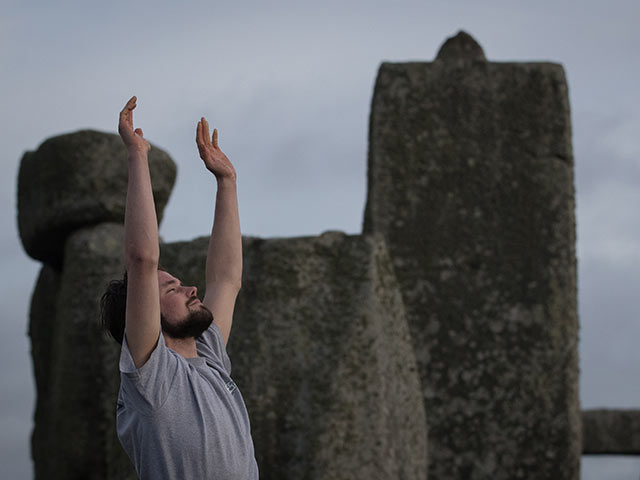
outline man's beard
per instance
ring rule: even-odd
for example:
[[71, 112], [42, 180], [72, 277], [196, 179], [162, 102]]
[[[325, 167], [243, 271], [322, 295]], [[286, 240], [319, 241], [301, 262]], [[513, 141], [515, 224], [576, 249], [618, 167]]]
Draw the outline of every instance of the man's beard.
[[213, 315], [211, 311], [201, 304], [198, 309], [190, 312], [186, 318], [176, 324], [170, 324], [161, 313], [161, 323], [162, 331], [172, 338], [177, 339], [195, 338], [201, 335], [211, 324], [213, 320]]

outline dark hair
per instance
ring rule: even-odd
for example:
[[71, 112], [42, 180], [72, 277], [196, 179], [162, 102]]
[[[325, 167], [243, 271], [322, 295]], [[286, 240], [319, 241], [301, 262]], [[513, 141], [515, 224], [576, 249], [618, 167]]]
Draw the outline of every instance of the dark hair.
[[125, 272], [122, 280], [112, 280], [109, 284], [106, 291], [103, 295], [100, 302], [102, 327], [120, 344], [122, 344], [124, 334], [125, 326], [127, 291], [127, 272]]

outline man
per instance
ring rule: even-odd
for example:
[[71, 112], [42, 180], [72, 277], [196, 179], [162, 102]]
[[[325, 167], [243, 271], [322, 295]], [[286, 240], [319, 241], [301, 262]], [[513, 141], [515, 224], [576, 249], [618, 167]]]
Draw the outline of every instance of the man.
[[196, 143], [204, 164], [217, 180], [215, 216], [206, 262], [206, 292], [202, 302], [198, 299], [196, 288], [185, 286], [168, 272], [159, 270], [158, 229], [147, 158], [150, 147], [140, 128], [133, 129], [134, 95], [120, 113], [119, 132], [127, 148], [129, 176], [125, 216], [125, 251], [126, 273], [123, 281], [112, 281], [102, 299], [103, 324], [122, 345], [120, 361], [121, 382], [117, 407], [117, 434], [141, 479], [259, 479], [246, 407], [239, 391], [229, 375], [231, 367], [225, 348], [230, 333], [235, 302], [241, 285], [242, 265], [242, 247], [238, 213], [235, 168], [218, 146], [217, 129], [209, 138], [209, 126], [204, 116], [197, 124]]

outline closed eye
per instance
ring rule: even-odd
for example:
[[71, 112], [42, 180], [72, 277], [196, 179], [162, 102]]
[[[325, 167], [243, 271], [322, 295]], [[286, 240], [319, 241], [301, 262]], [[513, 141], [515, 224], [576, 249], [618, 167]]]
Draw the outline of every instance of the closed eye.
[[174, 279], [167, 282], [161, 286], [162, 288], [171, 287], [166, 290], [165, 289], [165, 293], [169, 293], [177, 290], [177, 286], [178, 286], [182, 287], [182, 283]]

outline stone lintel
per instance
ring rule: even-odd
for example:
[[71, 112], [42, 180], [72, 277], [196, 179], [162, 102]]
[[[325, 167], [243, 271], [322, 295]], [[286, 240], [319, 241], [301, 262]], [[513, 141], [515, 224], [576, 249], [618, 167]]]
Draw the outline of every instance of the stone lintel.
[[595, 409], [582, 411], [583, 444], [582, 453], [586, 455], [592, 454], [621, 455], [640, 455], [640, 409]]

